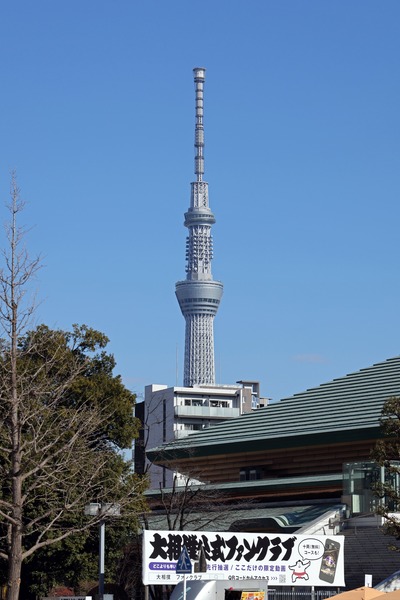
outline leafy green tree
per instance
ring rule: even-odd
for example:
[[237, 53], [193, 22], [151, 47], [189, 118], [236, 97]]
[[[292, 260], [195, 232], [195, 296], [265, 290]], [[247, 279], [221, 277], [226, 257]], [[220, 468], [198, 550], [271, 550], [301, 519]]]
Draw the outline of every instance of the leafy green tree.
[[[130, 447], [131, 441], [137, 430], [137, 421], [132, 414], [134, 396], [123, 385], [120, 378], [112, 375], [115, 360], [103, 350], [108, 340], [105, 336], [86, 327], [74, 326], [72, 332], [54, 331], [42, 325], [22, 338], [20, 345], [24, 352], [30, 347], [34, 350], [27, 355], [24, 367], [27, 371], [34, 372], [41, 368], [43, 361], [47, 361], [58, 352], [62, 372], [52, 365], [46, 376], [61, 383], [78, 359], [84, 363], [84, 368], [59, 399], [57, 410], [92, 406], [96, 411], [102, 412], [103, 416], [95, 435], [96, 448], [109, 448], [108, 461], [103, 474], [107, 490], [112, 490], [115, 477], [127, 478], [129, 485], [139, 493], [145, 484], [129, 471], [130, 467], [119, 451], [125, 446]], [[75, 529], [76, 533], [47, 547], [39, 548], [32, 556], [28, 556], [22, 571], [22, 597], [28, 598], [29, 594], [44, 595], [56, 584], [64, 584], [79, 590], [80, 582], [97, 580], [98, 534], [97, 528], [83, 531], [88, 521], [81, 508], [76, 514], [69, 512], [67, 526], [71, 529]], [[138, 497], [131, 507], [124, 507], [122, 519], [112, 519], [106, 529], [106, 574], [113, 582], [122, 550], [128, 539], [137, 529], [137, 512], [143, 509]], [[26, 506], [26, 520], [44, 508], [35, 501], [32, 511]], [[27, 533], [26, 539], [30, 542], [34, 538]], [[107, 500], [114, 499], [110, 491]], [[100, 352], [96, 352], [96, 345], [101, 346]], [[97, 491], [92, 500], [98, 501]]]
[[30, 329], [35, 306], [28, 298], [29, 285], [40, 266], [40, 258], [31, 260], [23, 245], [24, 233], [17, 225], [17, 216], [23, 207], [16, 182], [13, 176], [9, 209], [11, 217], [8, 229], [8, 246], [4, 254], [4, 266], [0, 271], [0, 327], [3, 331], [0, 347], [0, 559], [7, 562], [7, 600], [18, 600], [23, 562], [28, 565], [35, 552], [66, 547], [68, 538], [86, 533], [102, 520], [112, 519], [110, 512], [84, 517], [84, 506], [92, 501], [104, 506], [108, 503], [119, 503], [123, 517], [133, 526], [137, 513], [142, 510], [142, 494], [144, 483], [135, 476], [119, 450], [129, 446], [137, 432], [137, 424], [133, 414], [134, 396], [123, 385], [120, 377], [113, 376], [114, 360], [105, 350], [108, 340], [103, 334], [85, 326], [74, 326], [72, 331], [52, 330], [43, 325]]
[[[385, 403], [382, 410], [380, 421], [380, 426], [382, 434], [382, 438], [377, 442], [372, 454], [372, 458], [382, 467], [384, 467], [384, 477], [379, 481], [374, 484], [374, 492], [378, 500], [376, 508], [376, 513], [384, 517], [384, 532], [393, 536], [398, 540], [400, 539], [400, 522], [394, 513], [399, 512], [400, 502], [400, 397], [391, 397]], [[394, 542], [391, 547], [395, 550], [400, 550], [400, 549]]]
[[[75, 534], [56, 544], [48, 546], [34, 553], [23, 565], [22, 571], [20, 596], [26, 600], [34, 600], [38, 597], [49, 595], [50, 590], [54, 587], [61, 585], [74, 589], [75, 593], [82, 596], [89, 595], [89, 590], [98, 585], [98, 568], [99, 536], [97, 527]], [[131, 585], [129, 572], [120, 573], [120, 567], [125, 558], [126, 549], [137, 534], [137, 526], [133, 519], [124, 518], [111, 521], [106, 525], [105, 560], [105, 567], [106, 583], [118, 583], [122, 589], [128, 589]], [[139, 571], [142, 565], [138, 565]]]

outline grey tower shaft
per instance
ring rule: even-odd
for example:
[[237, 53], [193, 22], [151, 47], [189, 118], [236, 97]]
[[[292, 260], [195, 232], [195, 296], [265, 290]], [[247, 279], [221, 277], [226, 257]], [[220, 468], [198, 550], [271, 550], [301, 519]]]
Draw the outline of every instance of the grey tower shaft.
[[208, 183], [203, 181], [204, 169], [204, 132], [203, 115], [205, 68], [194, 68], [196, 108], [195, 139], [195, 169], [196, 181], [191, 183], [191, 196], [190, 207], [185, 214], [184, 224], [189, 230], [186, 242], [186, 280], [176, 282], [176, 295], [186, 323], [185, 334], [184, 387], [202, 384], [215, 384], [214, 344], [213, 321], [218, 309], [223, 291], [223, 283], [213, 280], [211, 271], [212, 251], [211, 227], [216, 221], [209, 207], [208, 196]]

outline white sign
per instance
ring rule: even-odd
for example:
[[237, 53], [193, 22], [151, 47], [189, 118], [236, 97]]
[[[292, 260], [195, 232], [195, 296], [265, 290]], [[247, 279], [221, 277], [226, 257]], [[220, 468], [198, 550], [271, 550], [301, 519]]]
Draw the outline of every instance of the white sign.
[[[175, 584], [184, 579], [191, 580], [227, 580], [236, 581], [250, 579], [262, 580], [270, 585], [289, 586], [327, 586], [344, 587], [344, 536], [328, 536], [267, 533], [256, 534], [236, 532], [203, 532], [153, 531], [145, 530], [143, 538], [143, 585]], [[175, 569], [184, 545], [187, 550], [190, 558], [194, 565], [202, 548], [206, 559], [207, 571], [202, 573], [195, 571], [188, 575], [177, 574]]]

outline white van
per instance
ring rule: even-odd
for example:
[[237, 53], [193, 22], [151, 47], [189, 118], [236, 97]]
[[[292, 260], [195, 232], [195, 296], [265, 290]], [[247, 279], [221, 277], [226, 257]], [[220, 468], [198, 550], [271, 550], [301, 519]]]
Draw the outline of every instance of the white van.
[[[268, 585], [265, 580], [247, 580], [236, 581], [220, 580], [186, 581], [186, 600], [240, 600], [242, 592], [247, 592], [249, 600], [260, 600], [267, 597]], [[170, 600], [184, 600], [184, 587], [183, 582], [179, 582], [175, 587], [171, 595]]]

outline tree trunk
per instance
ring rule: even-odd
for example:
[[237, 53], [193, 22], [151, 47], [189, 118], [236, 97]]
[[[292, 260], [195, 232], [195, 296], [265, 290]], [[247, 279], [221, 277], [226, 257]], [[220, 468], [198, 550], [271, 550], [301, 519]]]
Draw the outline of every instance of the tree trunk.
[[18, 238], [16, 224], [16, 217], [17, 211], [16, 196], [14, 196], [11, 247], [11, 265], [10, 298], [9, 302], [11, 327], [10, 334], [11, 350], [10, 357], [11, 361], [10, 368], [10, 428], [12, 449], [11, 458], [12, 482], [12, 512], [11, 535], [8, 552], [8, 581], [7, 600], [18, 600], [19, 596], [22, 562], [22, 516], [23, 512], [22, 503], [21, 454], [21, 423], [20, 400], [18, 392], [18, 341], [19, 319], [19, 304], [17, 300], [17, 292], [18, 284], [16, 278], [18, 271], [18, 263], [17, 248]]
[[8, 583], [7, 586], [7, 600], [19, 600], [20, 581], [22, 562], [22, 539], [20, 525], [12, 527], [11, 538], [11, 542], [9, 558]]
[[[13, 473], [12, 482], [12, 499], [13, 505], [12, 516], [12, 520], [8, 552], [8, 579], [7, 600], [18, 600], [19, 596], [23, 549], [22, 544], [22, 481], [20, 472], [21, 466], [20, 435], [20, 428], [18, 422], [13, 428], [13, 433], [14, 451], [12, 455], [12, 469]], [[15, 407], [15, 414], [11, 415], [13, 420], [19, 412]], [[18, 406], [16, 401], [16, 407]]]

